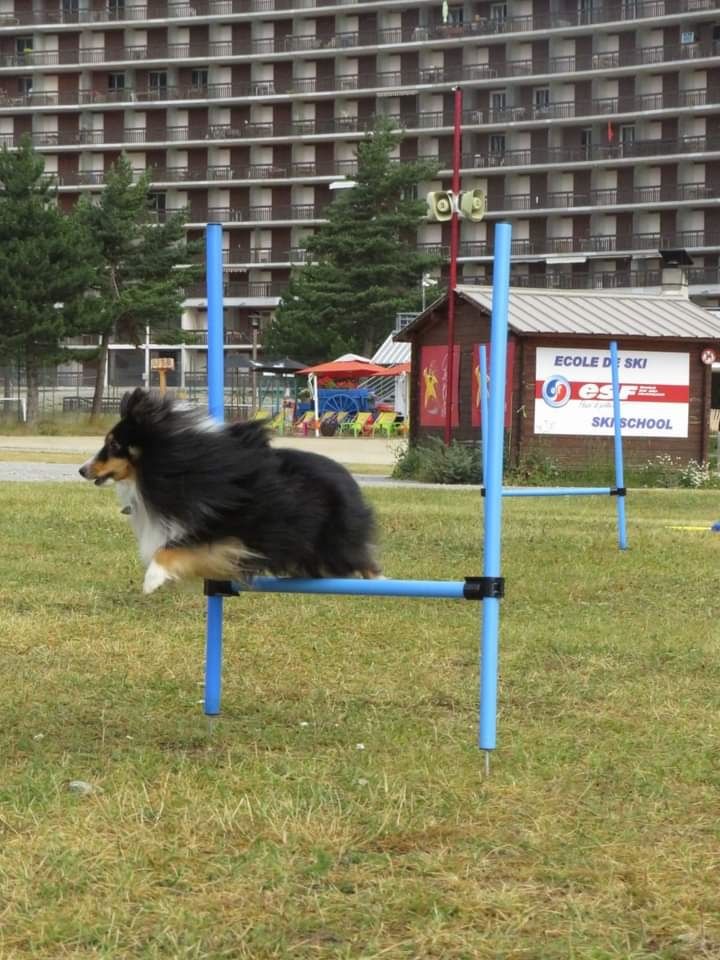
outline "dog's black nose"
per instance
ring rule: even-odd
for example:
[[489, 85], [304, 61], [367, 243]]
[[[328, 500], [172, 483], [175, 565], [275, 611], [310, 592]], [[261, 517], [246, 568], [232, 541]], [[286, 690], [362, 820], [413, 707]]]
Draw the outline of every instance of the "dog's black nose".
[[79, 472], [80, 474], [83, 478], [87, 478], [87, 467], [84, 465], [79, 468]]

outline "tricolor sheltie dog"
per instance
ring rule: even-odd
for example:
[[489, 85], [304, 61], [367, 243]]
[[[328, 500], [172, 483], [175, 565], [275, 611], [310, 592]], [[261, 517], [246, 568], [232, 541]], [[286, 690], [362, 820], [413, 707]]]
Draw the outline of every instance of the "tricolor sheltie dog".
[[170, 400], [139, 388], [123, 396], [119, 421], [108, 434], [100, 451], [80, 468], [81, 475], [99, 485], [114, 479], [124, 511], [129, 514], [145, 567], [144, 592], [151, 593], [167, 581], [196, 577], [225, 580], [244, 578], [263, 571], [278, 576], [317, 577], [381, 576], [373, 554], [374, 518], [355, 481], [341, 465], [319, 454], [271, 447], [266, 429], [258, 422], [221, 424]]

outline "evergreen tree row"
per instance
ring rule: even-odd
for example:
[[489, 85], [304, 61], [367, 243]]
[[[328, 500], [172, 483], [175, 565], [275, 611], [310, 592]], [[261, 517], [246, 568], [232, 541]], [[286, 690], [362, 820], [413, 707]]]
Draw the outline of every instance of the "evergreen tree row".
[[17, 150], [0, 152], [0, 365], [16, 364], [24, 368], [27, 391], [27, 421], [36, 421], [39, 411], [39, 381], [41, 369], [81, 354], [61, 348], [61, 340], [89, 333], [100, 337], [100, 346], [81, 355], [86, 359], [97, 359], [97, 374], [92, 413], [100, 413], [110, 338], [114, 335], [136, 344], [143, 337], [145, 326], [170, 326], [180, 314], [184, 285], [198, 277], [197, 253], [185, 244], [182, 210], [160, 222], [151, 205], [149, 172], [135, 181], [129, 160], [123, 155], [106, 175], [106, 186], [97, 200], [84, 194], [70, 213], [61, 212], [51, 180], [44, 173], [44, 159], [33, 150], [29, 138], [24, 138]]

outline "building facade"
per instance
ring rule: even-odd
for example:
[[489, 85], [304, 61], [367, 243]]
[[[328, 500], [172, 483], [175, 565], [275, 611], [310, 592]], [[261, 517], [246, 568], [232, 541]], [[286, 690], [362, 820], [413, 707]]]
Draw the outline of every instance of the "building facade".
[[[462, 188], [482, 187], [487, 193], [489, 214], [485, 222], [461, 224], [461, 279], [481, 283], [490, 281], [493, 219], [504, 218], [514, 223], [513, 283], [531, 286], [649, 288], [660, 284], [660, 249], [685, 248], [693, 260], [688, 276], [691, 295], [718, 303], [720, 278], [720, 10], [714, 0], [420, 0], [412, 5], [396, 0], [333, 3], [326, 0], [146, 0], [0, 0], [0, 143], [11, 146], [28, 133], [57, 181], [62, 205], [69, 207], [81, 192], [101, 189], [106, 169], [125, 150], [137, 172], [151, 168], [158, 213], [187, 207], [189, 236], [199, 236], [207, 219], [224, 222], [228, 349], [251, 350], [251, 316], [267, 323], [294, 266], [303, 263], [303, 240], [323, 219], [335, 179], [353, 176], [355, 146], [378, 114], [394, 117], [405, 133], [397, 159], [437, 158], [443, 169], [428, 189], [449, 188], [454, 86], [464, 90]], [[189, 291], [182, 326], [201, 335], [207, 324], [202, 287]], [[425, 223], [418, 230], [418, 244], [447, 252], [449, 225]]]

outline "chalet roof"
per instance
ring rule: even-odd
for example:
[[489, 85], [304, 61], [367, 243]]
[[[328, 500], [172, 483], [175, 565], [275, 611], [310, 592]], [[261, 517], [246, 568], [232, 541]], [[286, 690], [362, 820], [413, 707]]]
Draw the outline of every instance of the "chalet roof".
[[[625, 291], [531, 290], [510, 288], [508, 322], [511, 330], [522, 335], [559, 335], [716, 340], [720, 339], [720, 318], [692, 302], [681, 293], [645, 294]], [[457, 285], [458, 296], [489, 313], [492, 305], [492, 287]], [[433, 304], [395, 337], [399, 340], [412, 340], [443, 302], [444, 298]]]

